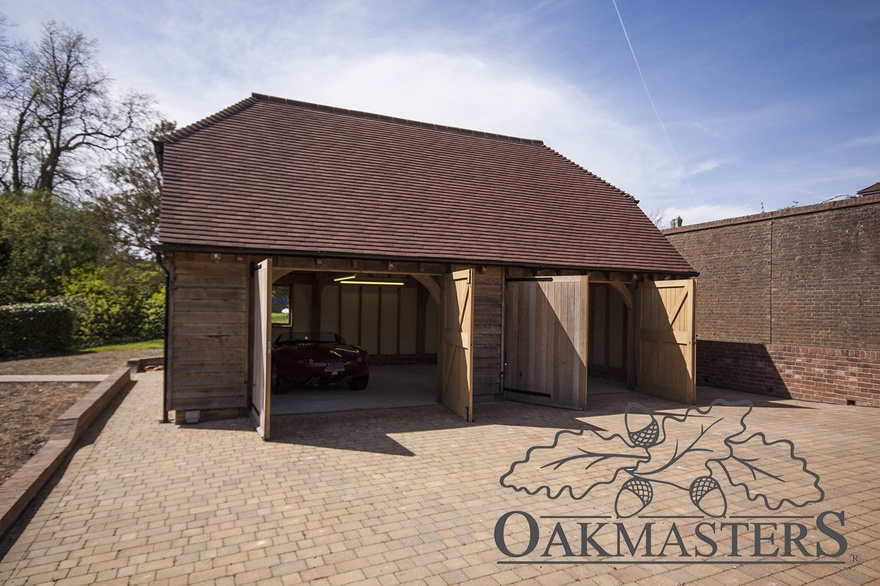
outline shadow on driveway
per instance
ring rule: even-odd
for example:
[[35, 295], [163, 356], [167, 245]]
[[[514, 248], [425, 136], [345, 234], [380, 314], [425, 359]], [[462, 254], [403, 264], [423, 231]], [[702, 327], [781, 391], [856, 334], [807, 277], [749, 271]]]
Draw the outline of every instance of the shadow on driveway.
[[[425, 406], [274, 416], [271, 423], [272, 442], [278, 444], [291, 444], [410, 457], [417, 455], [394, 439], [394, 435], [428, 431], [451, 430], [485, 425], [578, 430], [587, 426], [597, 431], [605, 431], [598, 417], [623, 414], [629, 402], [637, 402], [653, 411], [657, 416], [682, 413], [687, 409], [686, 405], [631, 391], [610, 394], [601, 394], [588, 398], [588, 408], [585, 412], [506, 401], [478, 403], [474, 406], [475, 422], [468, 424], [441, 404]], [[750, 400], [756, 408], [809, 409], [813, 407], [786, 402], [760, 395], [703, 387], [697, 391], [697, 405], [708, 406], [714, 399]], [[206, 422], [182, 427], [195, 431], [202, 429], [236, 429], [253, 433], [253, 427], [249, 419], [241, 418], [233, 421]]]

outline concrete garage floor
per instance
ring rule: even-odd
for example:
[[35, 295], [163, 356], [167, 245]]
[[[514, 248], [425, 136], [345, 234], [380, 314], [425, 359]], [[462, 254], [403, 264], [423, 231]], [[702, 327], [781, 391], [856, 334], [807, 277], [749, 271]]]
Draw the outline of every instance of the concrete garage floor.
[[437, 392], [438, 376], [437, 365], [425, 364], [415, 365], [384, 365], [371, 367], [369, 385], [363, 391], [351, 391], [346, 384], [323, 388], [307, 389], [294, 389], [289, 394], [272, 396], [271, 415], [287, 415], [401, 407], [411, 407], [437, 404]]
[[624, 381], [591, 375], [588, 380], [588, 405], [590, 396], [614, 394], [629, 392]]
[[[438, 365], [417, 364], [413, 365], [384, 365], [371, 367], [369, 387], [361, 391], [350, 391], [346, 384], [323, 388], [307, 389], [295, 389], [288, 394], [272, 396], [271, 415], [290, 415], [390, 408], [426, 406], [437, 404]], [[602, 377], [590, 376], [587, 396], [592, 396], [628, 392], [623, 382]]]

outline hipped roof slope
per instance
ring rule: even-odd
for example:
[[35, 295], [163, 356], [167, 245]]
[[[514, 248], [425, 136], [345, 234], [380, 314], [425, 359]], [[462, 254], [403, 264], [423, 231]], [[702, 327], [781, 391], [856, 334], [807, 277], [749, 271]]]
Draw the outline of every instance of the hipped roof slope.
[[256, 94], [223, 111], [171, 134], [158, 144], [163, 163], [160, 241], [163, 245], [252, 250], [282, 254], [345, 256], [680, 273], [694, 273], [690, 266], [638, 207], [633, 198], [535, 140], [520, 139], [345, 110]]

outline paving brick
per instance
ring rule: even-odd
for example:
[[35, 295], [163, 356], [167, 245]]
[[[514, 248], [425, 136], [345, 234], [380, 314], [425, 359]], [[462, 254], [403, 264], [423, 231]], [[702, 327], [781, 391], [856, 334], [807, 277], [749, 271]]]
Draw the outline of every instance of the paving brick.
[[[53, 582], [112, 584], [236, 584], [252, 582], [286, 584], [513, 583], [562, 584], [587, 582], [611, 586], [623, 583], [668, 584], [790, 583], [868, 583], [880, 579], [880, 479], [872, 472], [880, 468], [880, 410], [775, 399], [701, 388], [697, 397], [703, 405], [718, 397], [753, 400], [755, 408], [748, 418], [771, 439], [790, 439], [811, 469], [820, 474], [827, 501], [807, 511], [845, 510], [848, 551], [861, 554], [861, 563], [832, 566], [606, 565], [505, 565], [493, 539], [494, 524], [506, 511], [523, 510], [539, 515], [575, 515], [604, 502], [613, 509], [614, 491], [583, 501], [532, 496], [502, 488], [498, 479], [533, 446], [550, 444], [560, 429], [578, 429], [586, 422], [609, 432], [626, 433], [621, 415], [630, 399], [666, 413], [683, 413], [681, 405], [630, 393], [592, 397], [589, 412], [580, 413], [509, 403], [481, 404], [477, 423], [466, 426], [442, 406], [368, 412], [285, 417], [272, 422], [278, 441], [260, 442], [247, 419], [179, 427], [155, 423], [161, 403], [161, 375], [145, 374], [85, 441], [30, 517], [0, 562], [0, 582], [10, 585]], [[693, 511], [690, 501], [656, 490], [656, 505], [671, 513]], [[728, 506], [752, 512], [757, 505], [731, 490]], [[718, 548], [730, 548], [730, 537], [721, 537]], [[741, 547], [749, 547], [751, 538], [742, 537]], [[388, 443], [391, 438], [411, 455]]]

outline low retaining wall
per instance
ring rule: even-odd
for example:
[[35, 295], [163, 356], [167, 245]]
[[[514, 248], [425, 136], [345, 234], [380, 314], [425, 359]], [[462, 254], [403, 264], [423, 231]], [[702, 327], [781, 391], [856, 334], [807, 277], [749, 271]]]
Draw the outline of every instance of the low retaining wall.
[[57, 419], [50, 433], [49, 439], [34, 456], [0, 486], [0, 536], [4, 535], [11, 527], [40, 490], [47, 482], [86, 431], [107, 406], [130, 381], [130, 369], [126, 367], [115, 371], [74, 404]]
[[164, 356], [154, 356], [150, 357], [129, 359], [127, 363], [131, 373], [134, 374], [139, 372], [143, 372], [148, 368], [164, 367]]
[[755, 344], [699, 340], [697, 347], [697, 375], [699, 384], [735, 390], [803, 400], [839, 404], [849, 404], [880, 407], [880, 352], [875, 351], [823, 348], [777, 344]]

